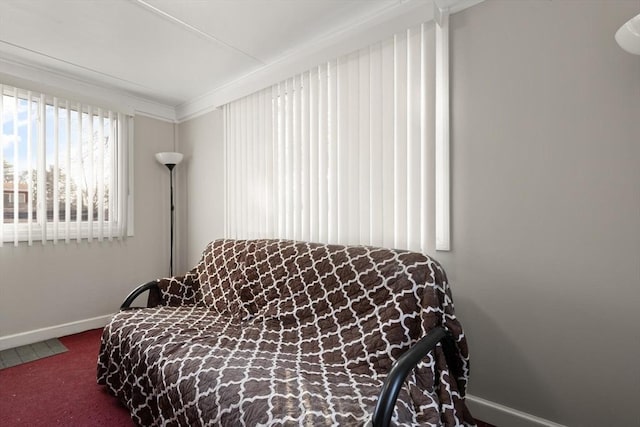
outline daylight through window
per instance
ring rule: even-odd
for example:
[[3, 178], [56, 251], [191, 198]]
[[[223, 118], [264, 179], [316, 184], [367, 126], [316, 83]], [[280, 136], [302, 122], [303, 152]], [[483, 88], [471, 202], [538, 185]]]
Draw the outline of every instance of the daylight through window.
[[432, 247], [441, 250], [449, 250], [449, 223], [438, 219], [448, 219], [448, 156], [439, 154], [438, 140], [444, 148], [449, 108], [441, 98], [449, 88], [436, 77], [444, 74], [443, 57], [435, 55], [442, 47], [442, 36], [447, 30], [429, 22], [400, 32], [391, 37], [346, 55], [330, 60], [272, 86], [227, 104], [223, 108], [225, 139], [226, 188], [225, 195], [225, 233], [228, 238], [281, 238], [329, 243], [372, 245], [429, 252]]
[[129, 199], [127, 170], [128, 162], [128, 117], [121, 113], [0, 84], [0, 175], [3, 181], [3, 196], [0, 200], [0, 211], [4, 212], [0, 226], [0, 246], [5, 242], [28, 242], [53, 240], [53, 242], [85, 239], [98, 240], [126, 237]]

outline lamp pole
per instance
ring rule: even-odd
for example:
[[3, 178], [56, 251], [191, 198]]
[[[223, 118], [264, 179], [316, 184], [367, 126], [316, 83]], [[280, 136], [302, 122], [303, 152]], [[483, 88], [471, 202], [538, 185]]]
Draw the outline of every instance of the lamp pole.
[[173, 174], [173, 170], [176, 164], [165, 164], [169, 168], [170, 174], [170, 276], [173, 277], [173, 269], [174, 263], [173, 259], [174, 243], [174, 209], [175, 211], [174, 202], [174, 195]]
[[173, 257], [174, 249], [174, 212], [175, 208], [174, 203], [174, 194], [173, 173], [175, 166], [182, 161], [183, 157], [182, 153], [170, 152], [156, 153], [156, 159], [168, 168], [170, 173], [170, 276], [173, 277], [174, 271], [174, 255]]

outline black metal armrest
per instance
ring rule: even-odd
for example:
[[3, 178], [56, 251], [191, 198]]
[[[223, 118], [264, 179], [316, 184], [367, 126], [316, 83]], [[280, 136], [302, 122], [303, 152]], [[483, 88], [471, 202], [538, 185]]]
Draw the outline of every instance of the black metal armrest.
[[445, 330], [441, 327], [436, 327], [401, 356], [394, 364], [384, 382], [373, 414], [372, 423], [373, 427], [389, 427], [391, 419], [398, 395], [408, 374], [430, 351], [434, 349], [438, 342], [446, 336]]
[[137, 297], [143, 293], [147, 291], [151, 292], [159, 290], [158, 285], [158, 281], [154, 280], [143, 284], [134, 289], [125, 299], [120, 307], [120, 311], [121, 310], [132, 308], [130, 306]]

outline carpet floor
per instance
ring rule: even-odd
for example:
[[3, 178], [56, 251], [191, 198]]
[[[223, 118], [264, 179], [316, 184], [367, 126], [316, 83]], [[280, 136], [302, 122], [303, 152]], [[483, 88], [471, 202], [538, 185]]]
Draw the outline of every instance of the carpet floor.
[[129, 427], [133, 425], [127, 410], [123, 407], [100, 386], [96, 385], [96, 365], [100, 342], [101, 329], [60, 338], [61, 343], [69, 350], [64, 353], [5, 369], [0, 370], [0, 426], [6, 427], [21, 426], [45, 427], [52, 426], [85, 427], [90, 426]]
[[[16, 427], [20, 426], [39, 427], [61, 426], [70, 427], [132, 427], [133, 425], [127, 410], [101, 386], [96, 384], [96, 363], [100, 344], [101, 328], [61, 338], [61, 343], [69, 350], [64, 353], [27, 363], [0, 370], [0, 427]], [[495, 427], [479, 421], [478, 427]]]

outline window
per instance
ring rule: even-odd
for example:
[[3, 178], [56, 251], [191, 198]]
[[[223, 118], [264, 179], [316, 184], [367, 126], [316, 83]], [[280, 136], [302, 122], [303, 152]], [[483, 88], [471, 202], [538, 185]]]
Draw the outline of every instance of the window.
[[442, 25], [431, 22], [410, 28], [378, 43], [326, 62], [274, 85], [224, 106], [226, 188], [225, 195], [225, 235], [231, 238], [282, 238], [346, 244], [362, 244], [428, 251], [430, 247], [440, 250], [449, 250], [448, 207], [448, 107], [444, 96], [448, 91], [448, 84], [441, 76], [446, 73], [446, 41], [447, 21], [443, 19]]
[[121, 113], [0, 84], [0, 176], [2, 176], [4, 197], [0, 201], [0, 211], [4, 212], [0, 225], [0, 243], [12, 241], [17, 245], [19, 241], [65, 241], [121, 238], [127, 236], [130, 201], [128, 166], [128, 139], [130, 118]]

